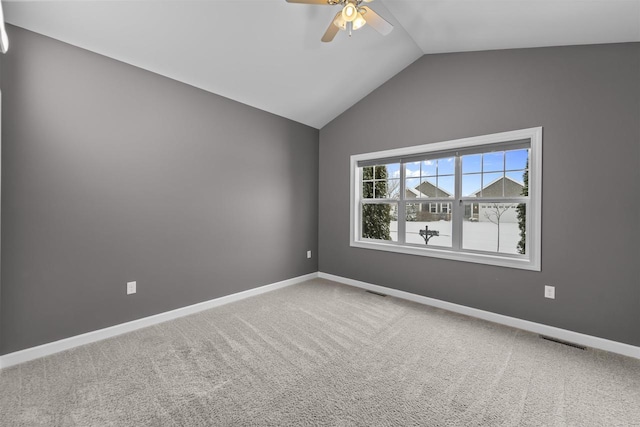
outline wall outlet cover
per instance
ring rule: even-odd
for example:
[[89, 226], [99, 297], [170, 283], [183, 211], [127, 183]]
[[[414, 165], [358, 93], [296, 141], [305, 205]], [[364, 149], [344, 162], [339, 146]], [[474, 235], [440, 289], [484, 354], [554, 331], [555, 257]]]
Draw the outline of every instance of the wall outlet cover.
[[310, 250], [308, 251], [307, 252], [307, 257], [309, 260], [312, 256], [312, 251]]
[[127, 282], [127, 295], [134, 294], [137, 292], [137, 282], [135, 281], [131, 281], [133, 282]]
[[555, 286], [545, 285], [545, 298], [554, 299], [555, 299]]

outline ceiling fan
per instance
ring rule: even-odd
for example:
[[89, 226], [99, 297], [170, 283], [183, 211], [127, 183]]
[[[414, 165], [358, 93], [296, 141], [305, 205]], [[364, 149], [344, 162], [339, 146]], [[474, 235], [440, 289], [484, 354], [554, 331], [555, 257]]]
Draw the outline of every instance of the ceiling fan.
[[321, 39], [322, 42], [331, 42], [339, 30], [347, 31], [350, 37], [353, 31], [358, 30], [366, 24], [368, 24], [383, 35], [389, 34], [393, 30], [393, 25], [391, 24], [367, 6], [360, 6], [364, 2], [368, 3], [374, 0], [286, 0], [287, 2], [292, 3], [320, 5], [342, 5], [342, 10], [337, 13]]

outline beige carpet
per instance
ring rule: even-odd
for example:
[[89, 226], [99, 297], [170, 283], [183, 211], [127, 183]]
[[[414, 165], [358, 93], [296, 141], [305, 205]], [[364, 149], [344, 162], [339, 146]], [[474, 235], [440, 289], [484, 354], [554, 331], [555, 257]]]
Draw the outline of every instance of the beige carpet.
[[315, 280], [0, 371], [0, 426], [302, 426], [307, 425], [356, 426], [640, 426], [640, 361], [599, 351], [576, 349], [540, 339], [536, 335], [389, 297], [380, 297], [361, 290], [321, 280]]

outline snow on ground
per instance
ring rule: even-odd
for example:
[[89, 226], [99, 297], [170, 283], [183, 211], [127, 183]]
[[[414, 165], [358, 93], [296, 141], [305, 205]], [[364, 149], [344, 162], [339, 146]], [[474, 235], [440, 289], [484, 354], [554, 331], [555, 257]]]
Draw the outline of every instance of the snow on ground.
[[[498, 226], [490, 222], [475, 222], [463, 221], [463, 248], [467, 249], [494, 252], [498, 252], [497, 240], [498, 232]], [[430, 230], [436, 230], [440, 232], [440, 236], [434, 236], [429, 241], [428, 246], [439, 247], [451, 247], [452, 243], [451, 232], [451, 221], [435, 221], [433, 222], [406, 222], [407, 231], [406, 240], [407, 243], [424, 245], [425, 241], [419, 234], [419, 230], [424, 230], [427, 225]], [[500, 242], [499, 253], [517, 254], [517, 244], [520, 239], [519, 229], [517, 223], [508, 222], [500, 224]], [[390, 225], [392, 241], [397, 241], [397, 221], [392, 221]]]

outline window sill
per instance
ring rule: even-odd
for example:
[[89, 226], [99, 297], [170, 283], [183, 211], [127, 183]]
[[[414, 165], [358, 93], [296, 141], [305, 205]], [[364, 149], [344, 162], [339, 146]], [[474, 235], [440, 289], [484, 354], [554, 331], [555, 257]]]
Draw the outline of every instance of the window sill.
[[521, 269], [535, 271], [541, 271], [540, 263], [529, 259], [477, 253], [469, 252], [457, 252], [433, 248], [425, 248], [399, 245], [395, 244], [375, 241], [351, 241], [349, 246], [359, 248], [377, 250], [398, 253], [459, 261], [476, 263], [511, 268]]

